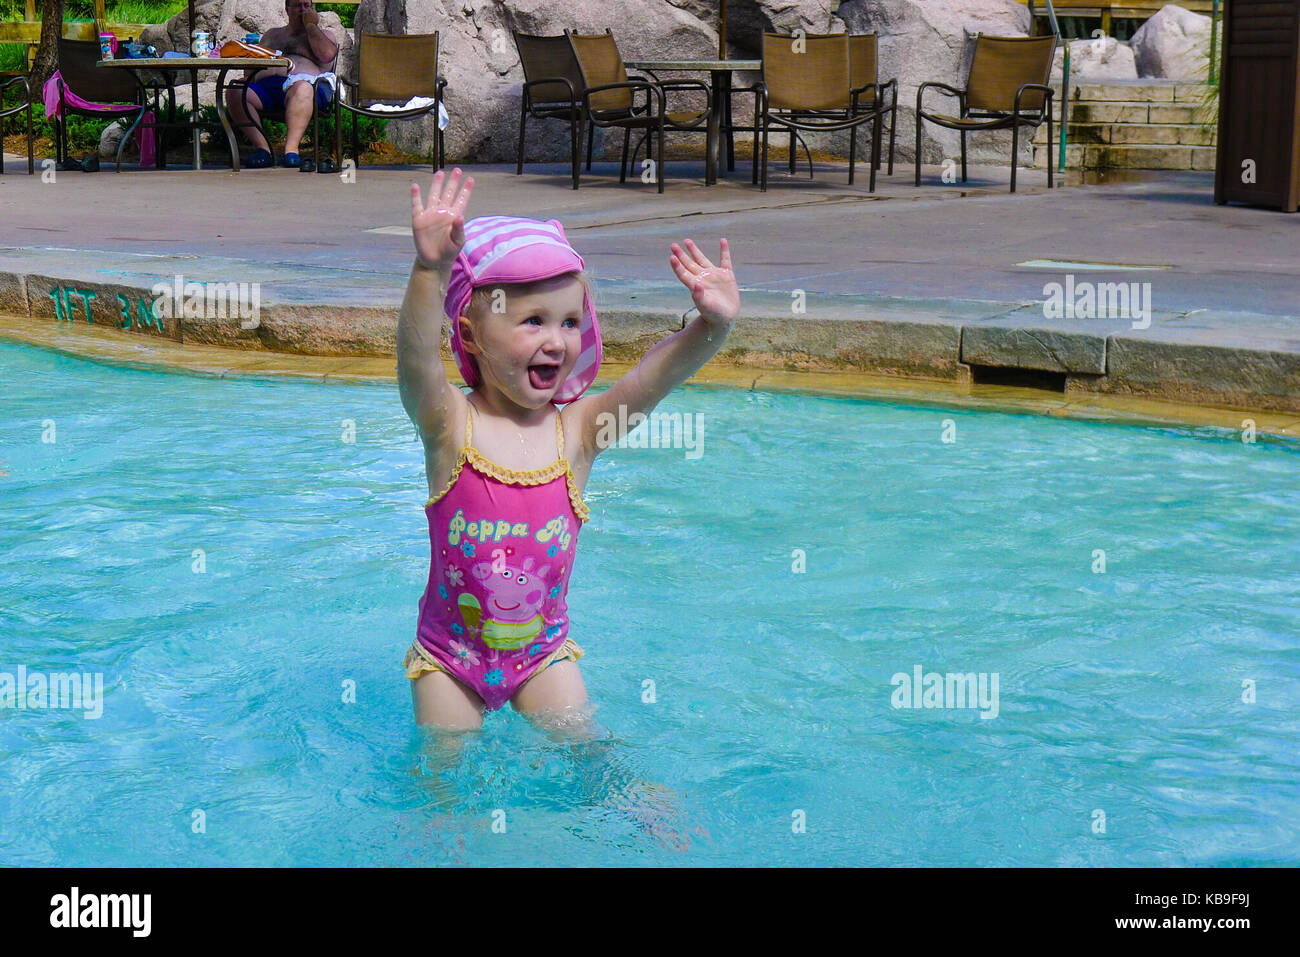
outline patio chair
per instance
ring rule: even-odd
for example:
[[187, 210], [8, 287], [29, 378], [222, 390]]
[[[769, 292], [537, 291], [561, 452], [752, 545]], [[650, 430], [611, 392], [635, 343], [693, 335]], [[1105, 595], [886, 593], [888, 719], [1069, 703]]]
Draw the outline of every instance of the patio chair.
[[[59, 108], [55, 126], [57, 162], [62, 166], [67, 160], [67, 115], [72, 114], [96, 118], [111, 117], [116, 120], [131, 118], [131, 124], [120, 140], [116, 156], [116, 172], [120, 172], [123, 149], [140, 125], [148, 106], [148, 89], [131, 71], [96, 68], [101, 55], [99, 42], [79, 41], [60, 38], [58, 42], [58, 75], [55, 79]], [[163, 144], [159, 141], [156, 155], [159, 169], [163, 159]], [[81, 101], [81, 105], [69, 98], [69, 93]]]
[[[874, 98], [875, 107], [867, 110], [864, 98], [867, 88], [855, 89], [852, 85], [849, 38], [847, 34], [813, 34], [796, 36], [764, 32], [762, 44], [762, 78], [756, 85], [755, 118], [755, 137], [761, 137], [761, 147], [754, 150], [754, 180], [766, 192], [767, 177], [768, 135], [773, 125], [789, 129], [793, 137], [797, 131], [822, 132], [856, 128], [867, 122], [873, 123], [870, 190], [874, 192], [880, 147], [880, 122], [885, 111], [883, 97], [875, 83], [869, 85]], [[854, 183], [856, 142], [852, 140], [848, 181]], [[810, 178], [812, 174], [812, 160], [809, 152]]]
[[[876, 34], [849, 34], [850, 79], [853, 115], [867, 114], [877, 118], [873, 123], [883, 121], [885, 114], [889, 115], [890, 133], [888, 175], [893, 175], [895, 152], [895, 137], [897, 106], [897, 82], [895, 78], [880, 84], [878, 71], [878, 38]], [[789, 173], [795, 173], [795, 144], [797, 132], [792, 128], [789, 158]], [[850, 144], [850, 165], [856, 164], [857, 140], [857, 127], [854, 127]], [[880, 156], [874, 156], [873, 167], [878, 170], [881, 164]], [[870, 188], [873, 192], [875, 187], [873, 178]], [[810, 177], [812, 164], [809, 152]]]
[[[851, 34], [849, 38], [850, 52], [850, 81], [854, 97], [853, 108], [854, 112], [878, 113], [882, 122], [884, 113], [889, 113], [889, 128], [888, 175], [893, 175], [895, 154], [895, 135], [897, 108], [897, 81], [894, 77], [882, 84], [879, 80], [879, 47], [877, 33], [865, 34]], [[857, 130], [855, 126], [851, 143], [851, 164], [856, 152]], [[875, 168], [879, 169], [881, 161], [877, 155], [874, 159]], [[888, 92], [888, 101], [884, 99]]]
[[[433, 113], [435, 132], [435, 171], [445, 166], [445, 145], [439, 117], [447, 81], [438, 75], [439, 32], [428, 34], [393, 35], [389, 34], [362, 33], [359, 40], [355, 82], [340, 77], [340, 82], [355, 99], [351, 104], [341, 95], [335, 99], [335, 152], [342, 161], [342, 110], [352, 113], [351, 145], [355, 163], [361, 164], [356, 116], [361, 115], [393, 120], [410, 120]], [[432, 99], [433, 103], [402, 110], [374, 110], [375, 105], [403, 106], [417, 96]]]
[[[0, 120], [12, 115], [16, 115], [25, 111], [26, 115], [26, 134], [28, 169], [29, 175], [34, 175], [34, 151], [32, 119], [32, 107], [29, 82], [26, 76], [14, 76], [0, 82]], [[19, 104], [4, 109], [2, 99], [4, 89], [11, 86], [16, 86], [22, 91], [22, 97]], [[3, 155], [4, 151], [0, 150], [0, 175], [4, 174]]]
[[[266, 141], [271, 157], [271, 168], [277, 167], [275, 146], [271, 142], [263, 123], [267, 119], [282, 123], [286, 122], [286, 110], [282, 107], [278, 109], [264, 108], [260, 111], [257, 119], [251, 119], [248, 100], [248, 78], [244, 76], [233, 80], [226, 84], [225, 89], [237, 89], [241, 91], [241, 101], [245, 115], [250, 117], [250, 122], [236, 122], [232, 117], [230, 121], [232, 128], [256, 128]], [[320, 139], [319, 134], [319, 102], [318, 89], [323, 80], [318, 78], [312, 82], [312, 101], [313, 113], [311, 126], [312, 130], [312, 168], [324, 172], [333, 171], [321, 168], [319, 152]], [[342, 47], [339, 45], [334, 58], [322, 73], [334, 73]], [[336, 88], [334, 99], [338, 100], [341, 91]], [[223, 91], [218, 89], [218, 96], [224, 95]]]
[[[551, 36], [526, 35], [514, 30], [514, 37], [525, 78], [522, 88], [519, 139], [516, 175], [522, 174], [525, 157], [525, 124], [528, 116], [538, 119], [560, 119], [569, 122], [573, 189], [579, 189], [579, 169], [582, 128], [586, 121], [582, 97], [583, 85], [582, 72], [572, 43], [566, 34]], [[592, 135], [588, 127], [587, 167], [590, 171]]]
[[[658, 193], [664, 192], [664, 135], [666, 131], [697, 131], [703, 127], [706, 132], [706, 185], [712, 184], [714, 176], [712, 161], [716, 125], [713, 117], [711, 92], [707, 84], [693, 80], [656, 81], [642, 77], [629, 78], [612, 32], [608, 30], [603, 34], [584, 35], [565, 30], [577, 60], [582, 81], [582, 110], [589, 127], [623, 128], [625, 136], [620, 168], [620, 183], [626, 182], [627, 161], [631, 130], [636, 129], [644, 131], [648, 157], [653, 146], [657, 151], [655, 163]], [[701, 111], [666, 112], [666, 92], [689, 89], [701, 91], [705, 98], [705, 108]], [[638, 91], [646, 93], [646, 103], [637, 107], [634, 96]]]
[[[1035, 37], [999, 37], [977, 34], [974, 53], [965, 89], [960, 90], [936, 81], [923, 82], [917, 90], [916, 153], [915, 186], [921, 186], [921, 157], [923, 121], [960, 131], [962, 181], [967, 182], [967, 133], [1011, 128], [1013, 132], [1010, 191], [1015, 193], [1020, 126], [1029, 126], [1034, 130], [1045, 121], [1048, 128], [1048, 156], [1052, 155], [1052, 90], [1049, 81], [1056, 43], [1055, 35]], [[959, 100], [959, 116], [927, 112], [923, 108], [923, 95], [929, 87], [938, 88]], [[1048, 162], [1048, 187], [1053, 188], [1053, 168]]]

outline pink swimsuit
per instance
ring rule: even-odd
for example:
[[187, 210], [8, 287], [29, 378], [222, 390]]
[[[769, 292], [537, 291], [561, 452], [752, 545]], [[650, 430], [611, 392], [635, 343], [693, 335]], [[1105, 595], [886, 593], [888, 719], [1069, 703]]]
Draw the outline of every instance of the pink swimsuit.
[[550, 655], [563, 645], [568, 633], [566, 595], [579, 529], [589, 516], [564, 453], [563, 427], [556, 409], [557, 460], [546, 468], [528, 471], [506, 469], [481, 456], [472, 445], [472, 415], [467, 413], [466, 438], [446, 489], [425, 504], [431, 540], [431, 575], [420, 604], [417, 640], [448, 671], [478, 693], [489, 710], [499, 710]]

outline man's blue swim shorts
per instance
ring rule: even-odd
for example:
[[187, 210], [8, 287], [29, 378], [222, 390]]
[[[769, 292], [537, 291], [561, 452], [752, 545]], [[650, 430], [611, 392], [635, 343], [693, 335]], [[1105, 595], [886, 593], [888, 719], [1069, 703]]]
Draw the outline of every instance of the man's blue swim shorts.
[[[283, 87], [285, 76], [267, 76], [249, 83], [249, 89], [258, 97], [264, 108], [276, 111], [284, 111], [285, 93]], [[333, 91], [328, 83], [321, 83], [317, 88], [317, 106], [323, 110], [332, 101]]]

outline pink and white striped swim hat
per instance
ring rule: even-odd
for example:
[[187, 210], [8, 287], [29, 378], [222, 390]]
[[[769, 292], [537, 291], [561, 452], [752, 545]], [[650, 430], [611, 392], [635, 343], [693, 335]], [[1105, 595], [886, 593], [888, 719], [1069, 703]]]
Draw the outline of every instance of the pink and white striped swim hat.
[[[456, 362], [466, 384], [472, 388], [482, 382], [476, 360], [466, 352], [461, 338], [458, 317], [466, 310], [474, 289], [504, 283], [529, 283], [585, 269], [584, 261], [568, 243], [559, 220], [544, 222], [526, 218], [494, 216], [474, 218], [465, 224], [465, 243], [453, 266], [444, 304], [445, 313], [452, 320], [451, 343]], [[595, 379], [603, 353], [598, 321], [588, 293], [584, 290], [583, 317], [580, 323], [581, 345], [577, 362], [554, 396], [555, 402], [568, 403], [579, 397]]]

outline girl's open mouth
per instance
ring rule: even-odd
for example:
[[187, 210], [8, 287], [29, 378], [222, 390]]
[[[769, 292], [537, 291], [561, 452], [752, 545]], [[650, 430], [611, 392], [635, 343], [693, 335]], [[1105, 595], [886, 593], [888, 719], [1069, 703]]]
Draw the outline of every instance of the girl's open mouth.
[[537, 390], [546, 390], [552, 388], [557, 382], [560, 366], [548, 364], [529, 365], [528, 370], [530, 384]]

